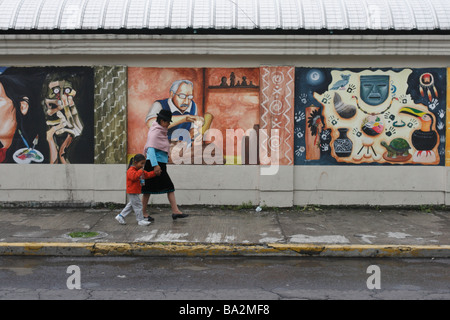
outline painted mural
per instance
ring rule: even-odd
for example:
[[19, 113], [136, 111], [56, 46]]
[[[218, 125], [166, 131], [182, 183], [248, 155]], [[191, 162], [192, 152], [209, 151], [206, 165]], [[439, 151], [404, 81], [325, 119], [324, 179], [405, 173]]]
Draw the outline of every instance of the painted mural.
[[381, 164], [444, 165], [445, 159], [446, 69], [433, 68], [425, 69], [342, 69], [320, 68], [296, 68], [295, 146], [295, 164], [301, 165], [316, 164]]
[[[191, 135], [193, 135], [193, 125], [194, 121], [202, 121], [204, 112], [203, 103], [203, 92], [204, 88], [203, 79], [203, 69], [197, 68], [180, 68], [176, 69], [168, 68], [137, 68], [129, 67], [128, 72], [128, 154], [132, 155], [143, 152], [148, 130], [155, 119], [157, 113], [164, 107], [174, 111], [178, 110], [178, 114], [173, 116], [173, 125], [170, 129], [171, 146], [172, 150], [179, 141], [191, 142]], [[188, 133], [189, 137], [179, 137], [171, 136], [177, 128], [184, 128]], [[172, 157], [169, 161], [173, 162]]]
[[270, 135], [273, 129], [278, 131], [278, 139], [275, 140], [279, 151], [279, 160], [271, 159], [273, 164], [288, 165], [293, 165], [294, 161], [293, 147], [294, 143], [294, 105], [295, 83], [295, 67], [261, 67], [261, 91], [260, 89], [261, 102], [260, 114], [261, 120], [261, 129], [267, 129], [268, 137], [265, 138], [270, 142], [266, 144], [264, 140], [260, 140], [260, 148], [266, 148], [271, 149], [274, 139]]
[[[169, 128], [169, 137], [171, 141], [170, 163], [181, 164], [259, 164], [261, 151], [264, 156], [262, 163], [269, 161], [273, 164], [275, 159], [270, 152], [276, 144], [282, 154], [279, 160], [281, 164], [293, 165], [293, 130], [295, 69], [291, 67], [263, 67], [259, 68], [128, 68], [128, 155], [142, 152], [148, 129], [162, 108], [173, 112], [173, 122]], [[278, 130], [278, 134], [274, 137], [272, 129]]]
[[170, 110], [173, 114], [173, 121], [169, 129], [169, 137], [171, 141], [170, 163], [183, 164], [222, 164], [241, 163], [240, 151], [242, 147], [243, 135], [233, 136], [227, 140], [227, 129], [238, 130], [243, 132], [259, 124], [259, 68], [128, 68], [128, 154], [134, 154], [142, 151], [145, 144], [148, 129], [155, 119], [158, 112], [162, 109]]
[[[446, 166], [450, 166], [450, 143], [449, 139], [445, 139], [446, 148], [445, 163]], [[447, 117], [446, 128], [446, 137], [450, 137], [450, 117]], [[448, 93], [447, 95], [447, 109], [446, 111], [448, 115], [450, 111], [450, 96]], [[447, 79], [450, 79], [450, 68], [448, 69], [447, 70]], [[449, 92], [450, 90], [450, 84], [448, 80], [447, 82], [447, 92]]]
[[17, 163], [21, 164], [40, 163], [62, 164], [73, 163], [93, 163], [93, 121], [94, 117], [93, 108], [93, 73], [91, 68], [71, 67], [2, 67], [0, 77], [0, 163]]
[[148, 129], [162, 108], [173, 111], [173, 122], [169, 132], [171, 141], [170, 164], [264, 164], [261, 154], [271, 155], [268, 150], [276, 146], [279, 150], [278, 165], [443, 165], [448, 163], [445, 134], [450, 128], [446, 123], [447, 104], [447, 68], [382, 68], [378, 69], [348, 68], [297, 68], [290, 66], [263, 66], [256, 68], [156, 68], [113, 66], [90, 67], [0, 67], [0, 163], [39, 164], [95, 163], [100, 164], [127, 163], [127, 156], [143, 152]]
[[94, 161], [95, 164], [115, 164], [126, 163], [127, 131], [127, 123], [126, 119], [127, 111], [127, 68], [124, 66], [99, 66], [94, 68], [94, 136], [95, 140]]

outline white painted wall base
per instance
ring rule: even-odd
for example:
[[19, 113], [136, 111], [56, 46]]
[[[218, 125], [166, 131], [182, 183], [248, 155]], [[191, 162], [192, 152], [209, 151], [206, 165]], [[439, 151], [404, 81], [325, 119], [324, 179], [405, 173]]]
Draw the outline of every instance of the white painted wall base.
[[[295, 205], [419, 205], [423, 204], [438, 205], [450, 205], [449, 179], [450, 169], [446, 167], [406, 166], [280, 166], [278, 173], [273, 176], [261, 176], [259, 166], [197, 165], [169, 165], [168, 170], [175, 185], [177, 202], [181, 205], [239, 205], [243, 204], [264, 205], [272, 207], [289, 207]], [[0, 203], [9, 203], [16, 202], [33, 203], [38, 202], [44, 205], [49, 203], [64, 204], [126, 203], [125, 180], [126, 165], [97, 165], [91, 164], [53, 165], [26, 165], [4, 164], [0, 166]], [[155, 195], [150, 198], [150, 203], [159, 204], [169, 204], [166, 195]]]
[[52, 203], [56, 202], [67, 203], [94, 203], [113, 202], [120, 203], [125, 202], [125, 175], [126, 165], [105, 165], [83, 164], [57, 165], [44, 164], [34, 165], [1, 164], [0, 169], [0, 202], [35, 202]]

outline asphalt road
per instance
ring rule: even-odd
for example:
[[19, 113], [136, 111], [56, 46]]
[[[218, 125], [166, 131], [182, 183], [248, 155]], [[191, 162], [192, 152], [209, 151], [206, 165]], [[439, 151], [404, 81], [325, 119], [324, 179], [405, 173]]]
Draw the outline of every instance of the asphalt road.
[[104, 300], [108, 299], [121, 300], [214, 300], [228, 301], [312, 299], [317, 300], [427, 299], [446, 300], [450, 299], [450, 259], [384, 259], [289, 258], [175, 258], [93, 257], [89, 258], [65, 257], [34, 257], [0, 256], [0, 300]]

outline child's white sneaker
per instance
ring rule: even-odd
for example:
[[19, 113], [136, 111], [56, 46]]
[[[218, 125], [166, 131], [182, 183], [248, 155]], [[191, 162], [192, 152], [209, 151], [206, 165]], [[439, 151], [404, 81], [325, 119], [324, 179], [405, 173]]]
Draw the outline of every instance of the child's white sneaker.
[[122, 215], [118, 214], [115, 218], [120, 224], [126, 224], [126, 223]]
[[147, 220], [140, 220], [139, 222], [138, 220], [138, 225], [143, 226], [147, 226], [151, 224], [151, 222]]

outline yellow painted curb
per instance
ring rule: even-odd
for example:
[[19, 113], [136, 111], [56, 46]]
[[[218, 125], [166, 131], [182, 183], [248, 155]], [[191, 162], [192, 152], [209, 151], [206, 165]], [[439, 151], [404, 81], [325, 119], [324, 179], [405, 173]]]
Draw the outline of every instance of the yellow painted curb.
[[93, 247], [94, 243], [67, 243], [45, 242], [25, 242], [21, 243], [0, 243], [0, 255], [89, 255]]
[[444, 257], [450, 257], [450, 245], [337, 245], [333, 244], [329, 245], [299, 244], [269, 244], [272, 248], [282, 251], [294, 251], [299, 254], [303, 255], [318, 256], [331, 256], [378, 257], [433, 257], [437, 256]]
[[323, 257], [446, 257], [450, 257], [450, 245], [360, 245], [282, 244], [277, 243], [265, 244], [221, 244], [177, 242], [155, 243], [112, 243], [107, 242], [73, 243], [39, 242], [33, 243], [0, 243], [0, 255], [67, 256], [300, 256]]

